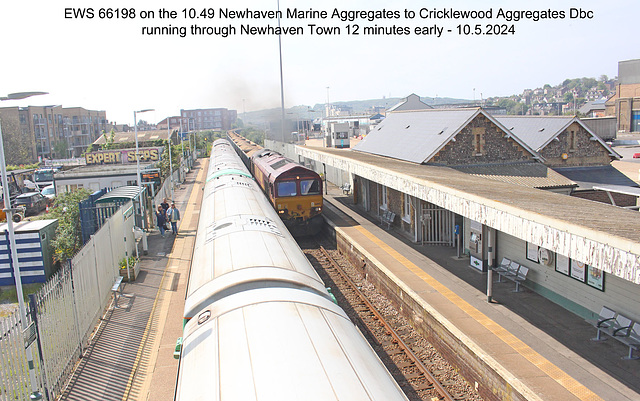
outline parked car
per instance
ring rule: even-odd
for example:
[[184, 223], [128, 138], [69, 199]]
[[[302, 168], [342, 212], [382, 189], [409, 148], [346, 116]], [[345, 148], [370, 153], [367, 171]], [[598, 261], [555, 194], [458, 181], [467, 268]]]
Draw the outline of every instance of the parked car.
[[42, 189], [41, 194], [46, 198], [49, 205], [51, 205], [54, 201], [56, 194], [55, 190], [55, 186], [52, 184], [53, 185], [49, 185]]
[[45, 210], [47, 206], [47, 200], [41, 193], [37, 192], [30, 192], [19, 195], [15, 200], [15, 206], [24, 206], [26, 209], [25, 215], [36, 215]]

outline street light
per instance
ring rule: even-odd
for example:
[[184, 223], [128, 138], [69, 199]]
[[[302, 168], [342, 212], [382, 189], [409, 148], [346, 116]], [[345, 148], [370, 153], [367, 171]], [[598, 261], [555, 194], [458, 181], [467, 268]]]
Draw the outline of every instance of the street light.
[[172, 156], [172, 145], [170, 123], [170, 119], [171, 118], [167, 117], [168, 135], [168, 148], [169, 152], [170, 174], [170, 182], [171, 198], [173, 201], [174, 197], [174, 188], [173, 177]]
[[9, 100], [17, 100], [27, 98], [32, 96], [48, 94], [48, 92], [17, 92], [19, 93], [14, 93], [10, 94], [5, 97], [0, 97], [0, 101]]
[[[137, 180], [139, 195], [137, 196], [141, 196], [142, 189], [141, 188], [142, 184], [141, 179], [140, 165], [139, 156], [138, 135], [137, 130], [137, 113], [143, 113], [145, 112], [154, 111], [154, 109], [142, 109], [144, 110], [134, 111], [134, 125], [136, 156], [137, 176]], [[142, 223], [144, 229], [147, 227], [146, 223], [144, 202], [141, 202], [141, 210], [143, 219]]]
[[135, 144], [136, 152], [137, 174], [137, 181], [139, 189], [141, 188], [141, 176], [139, 160], [139, 148], [138, 144], [137, 123], [137, 114], [152, 111], [154, 111], [154, 109], [142, 109], [144, 110], [134, 111], [134, 122]]
[[[11, 252], [11, 258], [16, 286], [16, 292], [18, 299], [21, 320], [23, 331], [28, 328], [27, 323], [26, 308], [22, 288], [22, 284], [19, 267], [13, 222], [13, 215], [14, 209], [11, 208], [10, 193], [7, 176], [1, 124], [0, 125], [0, 164], [3, 194], [5, 209], [7, 220], [7, 228]], [[31, 347], [26, 347], [26, 353], [29, 370], [32, 393], [30, 397], [31, 400], [38, 400], [42, 399], [42, 394], [38, 391]], [[27, 98], [31, 96], [42, 95], [47, 94], [47, 92], [21, 92], [7, 95], [6, 97], [0, 97], [0, 101], [9, 100], [17, 100]]]

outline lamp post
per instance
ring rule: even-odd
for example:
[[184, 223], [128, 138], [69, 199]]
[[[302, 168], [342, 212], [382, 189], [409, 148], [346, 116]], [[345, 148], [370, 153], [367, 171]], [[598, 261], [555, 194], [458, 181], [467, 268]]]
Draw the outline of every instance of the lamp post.
[[184, 145], [182, 132], [183, 128], [182, 125], [182, 121], [180, 121], [180, 133], [181, 149], [182, 155], [181, 160], [181, 164], [184, 164], [184, 160], [183, 160], [185, 155], [184, 150]]
[[172, 157], [172, 142], [171, 137], [170, 120], [168, 116], [167, 118], [168, 132], [168, 148], [169, 152], [170, 172], [170, 182], [171, 198], [173, 201], [174, 197], [173, 178]]
[[[281, 101], [281, 127], [282, 143], [286, 142], [285, 139], [285, 126], [284, 128], [285, 120], [285, 115], [284, 96], [283, 71], [282, 54], [281, 35], [278, 35], [279, 55], [280, 77]], [[280, 19], [279, 0], [277, 1], [278, 17], [278, 28], [280, 28]]]
[[[138, 138], [137, 127], [137, 114], [152, 111], [155, 109], [142, 109], [144, 110], [134, 111], [134, 124], [136, 157], [137, 177], [137, 181], [139, 193], [139, 197], [142, 191], [142, 187], [140, 167], [139, 154]], [[146, 228], [146, 220], [144, 202], [141, 202], [142, 222], [143, 228]]]
[[[7, 228], [11, 252], [11, 260], [16, 286], [16, 292], [18, 299], [19, 308], [23, 331], [28, 328], [27, 322], [26, 309], [23, 292], [16, 246], [15, 235], [13, 224], [13, 215], [14, 209], [11, 208], [10, 191], [8, 183], [1, 125], [0, 125], [0, 164], [4, 203], [4, 209], [7, 219]], [[26, 350], [32, 393], [30, 397], [31, 400], [38, 400], [42, 399], [42, 394], [38, 391], [32, 352], [30, 345]], [[17, 100], [27, 98], [32, 96], [48, 94], [46, 92], [21, 92], [7, 95], [6, 97], [0, 97], [0, 101], [9, 100]]]
[[138, 186], [140, 189], [141, 185], [141, 176], [139, 160], [139, 148], [138, 144], [137, 121], [137, 114], [152, 111], [154, 111], [154, 109], [142, 109], [144, 110], [134, 111], [134, 121], [135, 143], [136, 152], [137, 174], [137, 180]]

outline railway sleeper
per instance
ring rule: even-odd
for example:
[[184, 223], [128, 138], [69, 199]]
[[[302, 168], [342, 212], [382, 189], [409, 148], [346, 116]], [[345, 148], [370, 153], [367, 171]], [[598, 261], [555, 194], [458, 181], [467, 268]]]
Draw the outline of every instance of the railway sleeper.
[[391, 350], [386, 350], [386, 353], [390, 356], [394, 356], [402, 354], [404, 354], [404, 349], [395, 349]]
[[428, 381], [426, 381], [421, 383], [412, 385], [412, 388], [417, 391], [423, 391], [430, 390], [434, 389], [434, 384]]
[[408, 381], [409, 380], [422, 377], [426, 379], [426, 377], [424, 373], [420, 371], [411, 373], [404, 374]]
[[396, 366], [401, 369], [402, 369], [409, 367], [417, 365], [412, 361], [406, 361], [404, 362], [396, 363]]

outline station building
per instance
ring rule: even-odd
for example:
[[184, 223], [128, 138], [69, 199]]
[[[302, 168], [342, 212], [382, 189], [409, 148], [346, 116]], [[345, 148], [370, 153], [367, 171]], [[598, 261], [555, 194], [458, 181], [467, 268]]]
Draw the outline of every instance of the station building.
[[596, 136], [579, 119], [568, 118], [528, 120], [494, 116], [480, 109], [426, 110], [389, 113], [386, 119], [352, 150], [344, 150], [266, 143], [267, 147], [280, 151], [324, 174], [327, 180], [337, 185], [350, 182], [356, 206], [373, 219], [393, 215], [390, 227], [417, 244], [459, 245], [468, 257], [470, 267], [483, 274], [505, 257], [529, 268], [525, 286], [585, 318], [594, 318], [604, 304], [640, 321], [640, 233], [636, 228], [640, 222], [640, 215], [634, 211], [574, 195], [580, 185], [558, 171], [564, 168], [609, 168], [612, 160], [619, 159], [619, 155]]
[[615, 94], [606, 101], [606, 115], [612, 116], [616, 117], [618, 132], [625, 133], [640, 132], [640, 59], [620, 61], [618, 64], [618, 81]]

